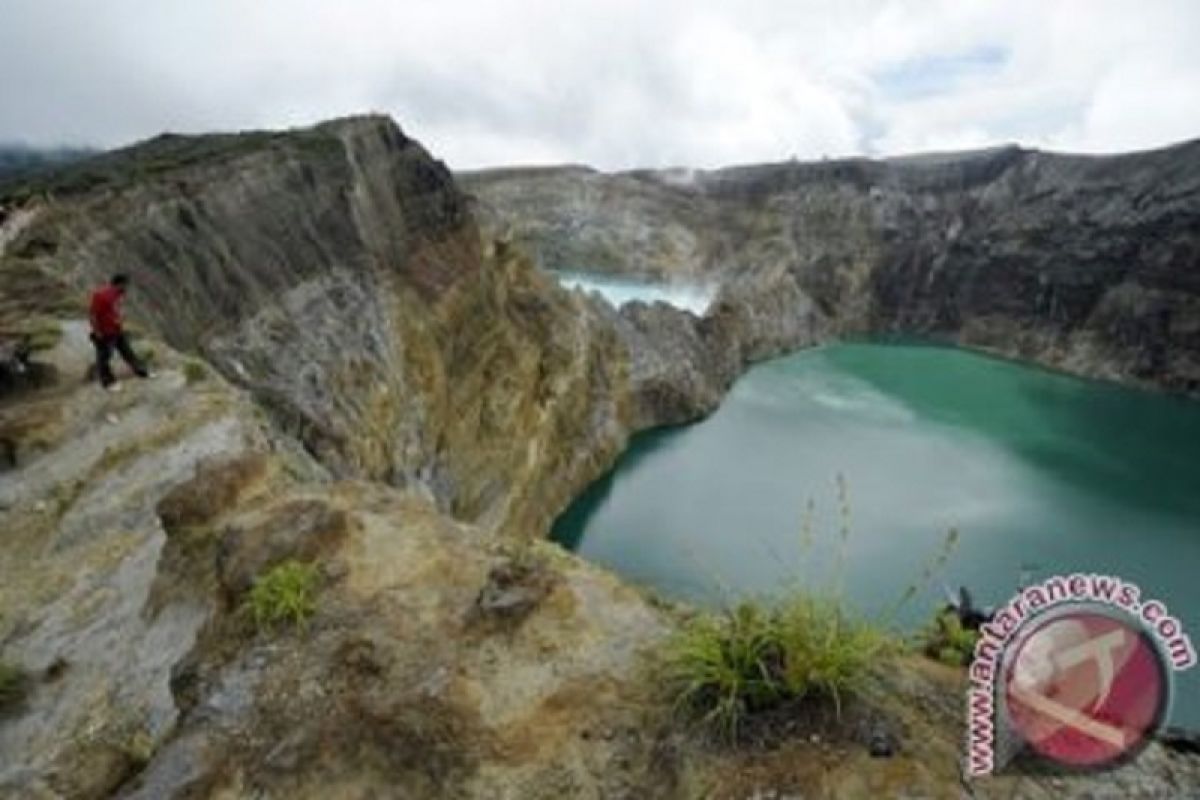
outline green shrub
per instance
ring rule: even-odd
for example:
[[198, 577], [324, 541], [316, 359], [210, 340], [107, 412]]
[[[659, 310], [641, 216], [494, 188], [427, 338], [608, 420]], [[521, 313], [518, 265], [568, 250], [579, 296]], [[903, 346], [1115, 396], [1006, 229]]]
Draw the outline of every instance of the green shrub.
[[775, 667], [779, 659], [778, 640], [770, 626], [770, 622], [755, 605], [743, 605], [722, 615], [703, 614], [690, 621], [668, 644], [667, 661], [669, 687], [677, 706], [699, 714], [702, 720], [735, 735], [744, 715], [758, 707], [775, 705], [781, 698]]
[[42, 318], [31, 323], [26, 332], [28, 344], [32, 351], [37, 352], [51, 350], [58, 344], [62, 337], [62, 330], [57, 320]]
[[796, 594], [777, 613], [781, 639], [785, 656], [783, 675], [789, 697], [802, 697], [811, 692], [832, 699], [840, 712], [842, 695], [859, 689], [872, 661], [884, 652], [885, 634], [872, 626], [850, 618], [837, 603]]
[[150, 733], [144, 730], [139, 730], [129, 735], [121, 744], [121, 750], [133, 765], [140, 769], [150, 762], [156, 749], [156, 742]]
[[25, 697], [28, 687], [28, 675], [23, 669], [5, 662], [0, 662], [0, 712], [18, 705]]
[[[828, 702], [840, 719], [844, 700], [863, 691], [875, 661], [894, 655], [896, 639], [886, 633], [901, 610], [944, 569], [959, 540], [958, 529], [949, 529], [940, 547], [925, 564], [918, 580], [909, 585], [890, 611], [865, 622], [848, 615], [841, 601], [852, 519], [848, 480], [841, 474], [836, 475], [836, 528], [827, 536], [833, 548], [833, 558], [825, 572], [828, 582], [814, 590], [795, 587], [773, 603], [744, 602], [720, 613], [695, 615], [667, 644], [664, 657], [667, 687], [677, 707], [690, 711], [736, 740], [746, 719], [758, 712], [801, 701]], [[816, 544], [816, 501], [809, 497], [802, 517], [799, 541], [801, 557], [807, 557]], [[716, 575], [715, 583], [727, 599], [734, 595]], [[966, 646], [961, 637], [954, 639], [956, 646]]]
[[773, 606], [747, 602], [722, 613], [697, 615], [668, 643], [666, 657], [667, 682], [676, 706], [698, 715], [700, 719], [735, 739], [746, 716], [804, 698], [832, 701], [840, 715], [842, 699], [860, 688], [873, 659], [883, 653], [884, 636], [874, 628], [850, 619], [835, 603], [818, 601], [798, 593]]
[[290, 559], [272, 568], [256, 579], [249, 593], [246, 607], [257, 628], [271, 628], [283, 624], [304, 624], [316, 610], [317, 569], [312, 565]]
[[183, 366], [183, 373], [185, 378], [186, 384], [190, 386], [203, 381], [208, 377], [208, 370], [204, 363], [195, 359], [188, 359]]
[[964, 628], [957, 614], [952, 610], [946, 609], [938, 612], [933, 619], [918, 635], [918, 645], [925, 655], [954, 667], [964, 666], [970, 663], [979, 637], [978, 632]]

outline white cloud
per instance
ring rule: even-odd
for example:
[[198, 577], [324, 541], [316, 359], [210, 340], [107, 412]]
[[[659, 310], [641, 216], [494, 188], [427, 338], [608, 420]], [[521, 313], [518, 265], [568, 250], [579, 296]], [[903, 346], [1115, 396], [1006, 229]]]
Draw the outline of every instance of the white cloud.
[[1163, 141], [1194, 137], [1200, 134], [1198, 115], [1200, 108], [1200, 66], [1168, 64], [1152, 58], [1145, 60], [1132, 60], [1109, 72], [1097, 83], [1082, 120], [1077, 142], [1082, 148], [1098, 150], [1143, 148]]
[[735, 162], [955, 148], [1013, 141], [1038, 146], [1099, 151], [1149, 147], [1200, 134], [1200, 52], [1191, 41], [1200, 27], [1200, 5], [1190, 0], [1074, 0], [1034, 2], [748, 0], [738, 4], [708, 0], [623, 0], [478, 2], [269, 0], [150, 4], [139, 0], [5, 0], [0, 31], [0, 140], [113, 145], [166, 130], [204, 130], [301, 124], [355, 111], [384, 110], [455, 168], [507, 163], [576, 161], [611, 168], [681, 164], [706, 167]]

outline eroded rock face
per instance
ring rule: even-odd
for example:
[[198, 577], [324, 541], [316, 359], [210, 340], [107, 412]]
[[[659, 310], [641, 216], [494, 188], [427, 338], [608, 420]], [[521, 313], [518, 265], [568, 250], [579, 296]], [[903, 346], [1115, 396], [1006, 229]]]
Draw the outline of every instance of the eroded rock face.
[[[577, 169], [472, 173], [462, 176], [487, 226], [527, 243], [549, 269], [598, 269], [670, 279], [704, 276], [759, 295], [748, 306], [776, 325], [789, 311], [768, 288], [798, 290], [817, 306], [815, 325], [833, 335], [918, 335], [990, 350], [1090, 375], [1194, 392], [1200, 387], [1200, 141], [1155, 151], [1106, 157], [1065, 156], [1010, 147], [972, 153], [873, 161], [860, 160], [766, 165], [705, 172], [642, 172], [608, 175]], [[669, 248], [656, 236], [660, 230], [688, 246]], [[804, 303], [790, 307], [792, 317], [810, 313]]]
[[644, 181], [640, 174], [607, 175], [585, 167], [503, 169], [458, 176], [466, 191], [476, 193], [482, 202], [482, 218], [497, 237], [509, 239], [534, 255], [540, 267], [680, 279], [704, 275], [707, 265], [721, 260], [724, 243], [710, 235], [716, 228], [715, 207], [699, 194], [673, 190], [668, 181]]
[[821, 342], [830, 324], [796, 282], [785, 274], [762, 278], [761, 282], [732, 284], [723, 287], [702, 318], [664, 303], [632, 302], [615, 311], [601, 300], [591, 299], [592, 308], [616, 331], [629, 356], [628, 386], [633, 408], [631, 423], [634, 430], [692, 421], [715, 410], [731, 384], [750, 363]]
[[[561, 797], [629, 784], [653, 765], [651, 741], [588, 739], [584, 730], [638, 730], [644, 706], [641, 658], [671, 630], [668, 618], [615, 578], [544, 543], [516, 544], [446, 515], [422, 492], [363, 482], [339, 482], [256, 408], [251, 395], [213, 375], [199, 385], [186, 382], [182, 357], [160, 344], [157, 376], [112, 395], [78, 378], [5, 400], [4, 413], [52, 405], [55, 415], [22, 414], [21, 436], [39, 441], [39, 452], [0, 478], [0, 511], [5, 549], [0, 564], [0, 657], [29, 674], [27, 698], [0, 716], [0, 798], [225, 797], [267, 793], [317, 798], [382, 796]], [[285, 559], [314, 564], [319, 574], [315, 616], [299, 628], [257, 630], [245, 606], [252, 581]], [[80, 378], [88, 346], [79, 328], [45, 357]]]
[[[192, 650], [209, 614], [196, 587], [180, 587], [172, 603], [151, 603], [166, 541], [157, 508], [161, 500], [211, 458], [271, 449], [267, 435], [244, 402], [216, 383], [187, 389], [183, 376], [174, 370], [117, 396], [82, 382], [82, 363], [90, 347], [80, 326], [69, 331], [51, 355], [71, 381], [1, 405], [0, 414], [13, 414], [24, 423], [14, 435], [37, 442], [37, 451], [0, 478], [0, 527], [4, 532], [4, 553], [0, 561], [0, 641], [5, 662], [18, 664], [33, 677], [23, 710], [0, 723], [0, 797], [97, 797], [126, 779], [175, 728], [179, 713], [169, 684], [172, 667]], [[55, 414], [20, 413], [32, 407], [54, 407]]]
[[115, 180], [33, 206], [12, 230], [0, 288], [0, 311], [19, 316], [35, 297], [48, 314], [81, 306], [86, 290], [119, 269], [133, 276], [127, 313], [176, 348], [201, 354], [228, 379], [249, 389], [278, 422], [336, 475], [365, 477], [427, 492], [443, 510], [507, 531], [536, 536], [564, 503], [613, 458], [625, 439], [624, 353], [616, 338], [583, 303], [556, 289], [515, 251], [484, 250], [471, 212], [447, 170], [385, 118], [348, 119], [289, 134], [156, 141], [130, 151], [133, 164], [151, 160], [134, 179]]

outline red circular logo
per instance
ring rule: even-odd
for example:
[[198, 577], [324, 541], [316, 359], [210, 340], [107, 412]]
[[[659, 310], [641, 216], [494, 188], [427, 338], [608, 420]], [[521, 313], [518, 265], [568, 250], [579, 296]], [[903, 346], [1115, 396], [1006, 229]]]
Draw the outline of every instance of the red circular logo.
[[1005, 696], [1010, 724], [1037, 754], [1061, 764], [1081, 768], [1106, 767], [1136, 752], [1161, 725], [1169, 693], [1168, 672], [1159, 650], [1141, 626], [1101, 611], [1072, 609], [1056, 614], [1032, 628], [1010, 652], [1005, 673]]

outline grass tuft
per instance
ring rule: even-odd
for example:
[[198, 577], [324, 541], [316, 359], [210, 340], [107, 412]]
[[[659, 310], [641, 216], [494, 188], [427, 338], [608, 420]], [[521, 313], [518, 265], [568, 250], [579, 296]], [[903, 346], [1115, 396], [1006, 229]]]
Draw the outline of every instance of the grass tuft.
[[183, 366], [183, 372], [187, 386], [191, 386], [205, 380], [208, 376], [208, 369], [204, 363], [196, 359], [188, 359]]
[[31, 322], [26, 331], [27, 341], [31, 352], [40, 352], [53, 349], [62, 339], [62, 330], [60, 325], [56, 320], [47, 318], [38, 318]]
[[[727, 601], [726, 611], [694, 615], [666, 645], [664, 655], [666, 684], [676, 707], [689, 712], [737, 742], [744, 724], [757, 714], [803, 702], [825, 703], [840, 722], [845, 700], [863, 694], [877, 662], [895, 656], [899, 639], [890, 633], [892, 620], [945, 566], [958, 545], [958, 529], [949, 529], [941, 546], [925, 564], [919, 579], [910, 584], [888, 613], [866, 621], [850, 615], [842, 599], [852, 520], [848, 480], [840, 473], [836, 477], [836, 527], [831, 538], [835, 555], [826, 572], [828, 583], [814, 590], [793, 584], [774, 601], [732, 601], [734, 594], [715, 576], [715, 584]], [[807, 556], [815, 544], [816, 501], [809, 497], [802, 516], [799, 542], [801, 556]], [[952, 647], [955, 653], [968, 653], [959, 663], [965, 663], [974, 644], [973, 635], [958, 628], [937, 641], [936, 650]], [[786, 560], [770, 551], [778, 561]]]
[[918, 635], [918, 643], [921, 650], [925, 655], [955, 667], [965, 666], [971, 662], [979, 635], [977, 631], [964, 628], [957, 614], [952, 610], [943, 610], [938, 612], [934, 618]]
[[700, 720], [734, 739], [747, 716], [805, 698], [832, 702], [840, 716], [842, 701], [860, 689], [873, 660], [882, 654], [887, 639], [879, 630], [850, 618], [836, 603], [822, 601], [797, 593], [773, 605], [746, 601], [726, 612], [698, 614], [667, 644], [666, 660], [668, 687], [677, 707], [698, 716]]
[[304, 625], [316, 610], [316, 594], [318, 574], [316, 567], [293, 560], [288, 560], [272, 568], [256, 579], [246, 601], [246, 608], [258, 629], [272, 629], [281, 625]]
[[886, 636], [882, 631], [866, 623], [853, 619], [835, 602], [795, 594], [776, 614], [785, 657], [783, 675], [786, 694], [791, 697], [803, 697], [811, 693], [832, 699], [840, 715], [842, 697], [859, 689], [872, 663], [885, 650]]
[[17, 666], [4, 662], [0, 662], [0, 712], [13, 708], [20, 704], [26, 696], [29, 685], [29, 677], [25, 670]]
[[150, 344], [142, 344], [133, 346], [135, 353], [142, 364], [149, 367], [156, 364], [159, 354], [157, 348]]

